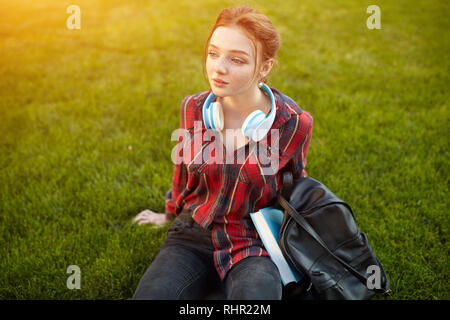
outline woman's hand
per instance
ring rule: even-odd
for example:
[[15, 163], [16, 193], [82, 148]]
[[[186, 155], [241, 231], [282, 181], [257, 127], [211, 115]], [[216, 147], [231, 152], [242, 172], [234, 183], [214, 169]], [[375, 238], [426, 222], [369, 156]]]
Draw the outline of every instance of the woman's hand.
[[155, 226], [162, 227], [167, 223], [170, 222], [166, 220], [166, 214], [164, 213], [157, 213], [150, 210], [145, 210], [141, 212], [138, 215], [133, 218], [133, 223], [139, 222], [138, 223], [138, 225], [150, 224], [154, 224]]

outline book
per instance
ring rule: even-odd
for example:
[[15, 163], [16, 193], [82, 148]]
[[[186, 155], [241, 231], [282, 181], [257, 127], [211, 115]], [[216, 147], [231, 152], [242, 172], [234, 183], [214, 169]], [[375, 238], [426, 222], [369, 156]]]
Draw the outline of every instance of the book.
[[301, 278], [301, 276], [296, 269], [292, 269], [283, 255], [278, 240], [278, 235], [282, 224], [284, 212], [272, 206], [263, 208], [256, 212], [250, 213], [250, 216], [261, 240], [270, 257], [277, 267], [280, 273], [281, 279], [284, 286], [292, 282], [298, 282]]

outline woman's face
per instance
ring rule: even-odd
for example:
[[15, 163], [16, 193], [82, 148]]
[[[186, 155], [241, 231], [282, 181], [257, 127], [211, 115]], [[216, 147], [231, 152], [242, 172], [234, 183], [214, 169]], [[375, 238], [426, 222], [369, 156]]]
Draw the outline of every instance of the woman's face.
[[[252, 80], [255, 67], [255, 50], [252, 42], [239, 28], [233, 27], [218, 27], [214, 32], [211, 37], [207, 53], [206, 68], [211, 88], [214, 94], [220, 97], [238, 95], [247, 92], [252, 86], [256, 85], [256, 81], [250, 82]], [[213, 79], [217, 79], [227, 82], [222, 85], [216, 83]]]

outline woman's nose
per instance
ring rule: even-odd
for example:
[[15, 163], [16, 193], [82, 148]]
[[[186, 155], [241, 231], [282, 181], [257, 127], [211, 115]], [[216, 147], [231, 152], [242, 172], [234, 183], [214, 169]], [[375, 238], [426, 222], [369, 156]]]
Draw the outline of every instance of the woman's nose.
[[227, 72], [227, 68], [226, 63], [227, 63], [224, 58], [221, 58], [217, 60], [215, 64], [215, 71], [222, 74]]

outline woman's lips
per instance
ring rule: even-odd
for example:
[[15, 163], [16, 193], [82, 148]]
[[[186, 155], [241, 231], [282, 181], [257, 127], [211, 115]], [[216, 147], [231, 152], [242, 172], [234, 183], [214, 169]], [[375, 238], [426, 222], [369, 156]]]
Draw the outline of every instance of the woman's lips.
[[229, 83], [227, 83], [217, 79], [213, 79], [213, 82], [216, 87], [223, 87]]

